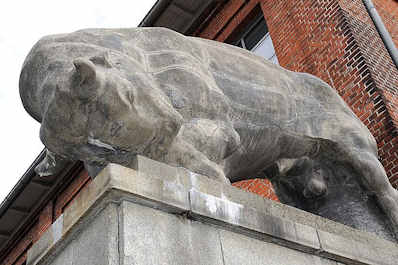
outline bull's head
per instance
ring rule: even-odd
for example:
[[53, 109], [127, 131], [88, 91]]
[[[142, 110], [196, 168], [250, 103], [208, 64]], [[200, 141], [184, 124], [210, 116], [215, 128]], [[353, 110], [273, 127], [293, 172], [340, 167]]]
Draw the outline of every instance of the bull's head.
[[41, 122], [40, 138], [49, 151], [49, 157], [43, 161], [46, 165], [38, 166], [39, 175], [48, 175], [54, 173], [47, 161], [54, 161], [54, 156], [71, 160], [81, 160], [90, 165], [104, 165], [110, 162], [120, 163], [128, 166], [130, 156], [141, 154], [150, 156], [157, 152], [165, 152], [180, 128], [182, 117], [175, 110], [149, 74], [131, 58], [121, 54], [109, 52], [101, 52], [87, 57], [75, 56], [81, 54], [75, 44], [71, 46], [58, 44], [49, 49], [42, 49], [34, 48], [24, 64], [20, 81], [20, 92], [25, 107], [34, 118]]

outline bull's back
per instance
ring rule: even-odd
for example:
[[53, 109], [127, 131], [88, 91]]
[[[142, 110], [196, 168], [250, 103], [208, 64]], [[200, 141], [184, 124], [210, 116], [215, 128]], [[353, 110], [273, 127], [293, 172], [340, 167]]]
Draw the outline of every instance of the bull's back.
[[354, 146], [374, 149], [374, 140], [368, 130], [353, 113], [332, 87], [321, 80], [311, 75], [289, 71], [247, 51], [233, 46], [203, 39], [186, 37], [178, 33], [166, 29], [156, 28], [142, 31], [148, 37], [142, 38], [135, 44], [141, 49], [145, 49], [147, 61], [147, 69], [154, 73], [163, 89], [172, 101], [181, 101], [181, 107], [179, 111], [187, 118], [194, 117], [201, 117], [213, 119], [228, 119], [235, 123], [244, 123], [259, 126], [277, 126], [289, 133], [329, 139], [338, 142]]
[[217, 84], [229, 100], [233, 110], [231, 117], [233, 121], [250, 123], [259, 126], [277, 126], [289, 133], [328, 139], [358, 147], [375, 149], [374, 139], [366, 128], [332, 87], [318, 78], [308, 74], [292, 72], [273, 64], [266, 60], [240, 48], [205, 40], [196, 39], [194, 40], [206, 46], [210, 60], [209, 66], [212, 74]]

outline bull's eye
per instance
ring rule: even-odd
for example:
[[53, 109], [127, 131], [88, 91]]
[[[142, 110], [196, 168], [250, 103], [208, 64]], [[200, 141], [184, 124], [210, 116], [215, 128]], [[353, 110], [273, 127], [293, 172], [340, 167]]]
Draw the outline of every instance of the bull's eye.
[[56, 84], [55, 87], [56, 92], [57, 91], [61, 91], [61, 88], [59, 84]]
[[87, 115], [88, 114], [94, 113], [96, 110], [96, 103], [94, 102], [89, 102], [85, 104], [84, 104]]

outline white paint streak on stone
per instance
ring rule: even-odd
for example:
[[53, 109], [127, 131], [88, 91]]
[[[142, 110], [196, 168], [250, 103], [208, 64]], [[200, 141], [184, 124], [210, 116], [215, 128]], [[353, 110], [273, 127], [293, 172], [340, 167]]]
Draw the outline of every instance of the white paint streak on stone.
[[232, 223], [238, 223], [240, 219], [241, 211], [243, 207], [243, 205], [233, 202], [229, 200], [222, 193], [221, 198], [219, 198], [212, 196], [205, 196], [206, 204], [207, 209], [212, 213], [210, 214], [216, 214], [217, 210], [224, 213], [226, 218]]
[[168, 191], [174, 192], [178, 190], [179, 189], [178, 185], [179, 187], [178, 183], [175, 182], [165, 181], [163, 183], [163, 190]]
[[219, 209], [219, 204], [217, 202], [217, 198], [216, 198], [212, 196], [206, 196], [206, 206], [212, 214], [216, 214], [218, 207]]
[[189, 171], [188, 170], [190, 177], [190, 179], [192, 187], [196, 188], [194, 189], [200, 188], [198, 187], [197, 178], [197, 174], [193, 172]]
[[63, 230], [63, 213], [62, 215], [57, 218], [57, 219], [53, 224], [51, 228], [52, 229], [53, 241], [55, 243], [62, 238]]
[[163, 181], [163, 191], [166, 193], [171, 193], [178, 197], [178, 199], [183, 200], [185, 195], [185, 193], [183, 187], [180, 183], [176, 182]]
[[240, 213], [243, 207], [243, 205], [231, 201], [230, 202], [226, 196], [222, 193], [221, 196], [221, 200], [224, 201], [226, 206], [225, 209], [228, 219], [232, 222], [236, 223], [239, 221]]

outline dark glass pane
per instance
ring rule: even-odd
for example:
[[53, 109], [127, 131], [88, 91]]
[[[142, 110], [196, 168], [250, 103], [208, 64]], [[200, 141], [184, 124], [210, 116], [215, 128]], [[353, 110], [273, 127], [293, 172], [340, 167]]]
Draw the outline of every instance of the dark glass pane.
[[242, 41], [241, 39], [239, 40], [234, 43], [230, 43], [231, 45], [241, 47], [239, 48], [243, 48]]
[[240, 40], [234, 45], [242, 48], [243, 48], [242, 43], [242, 41]]
[[249, 32], [245, 35], [244, 40], [246, 48], [246, 49], [250, 50], [265, 36], [268, 31], [268, 29], [265, 21], [263, 17]]

